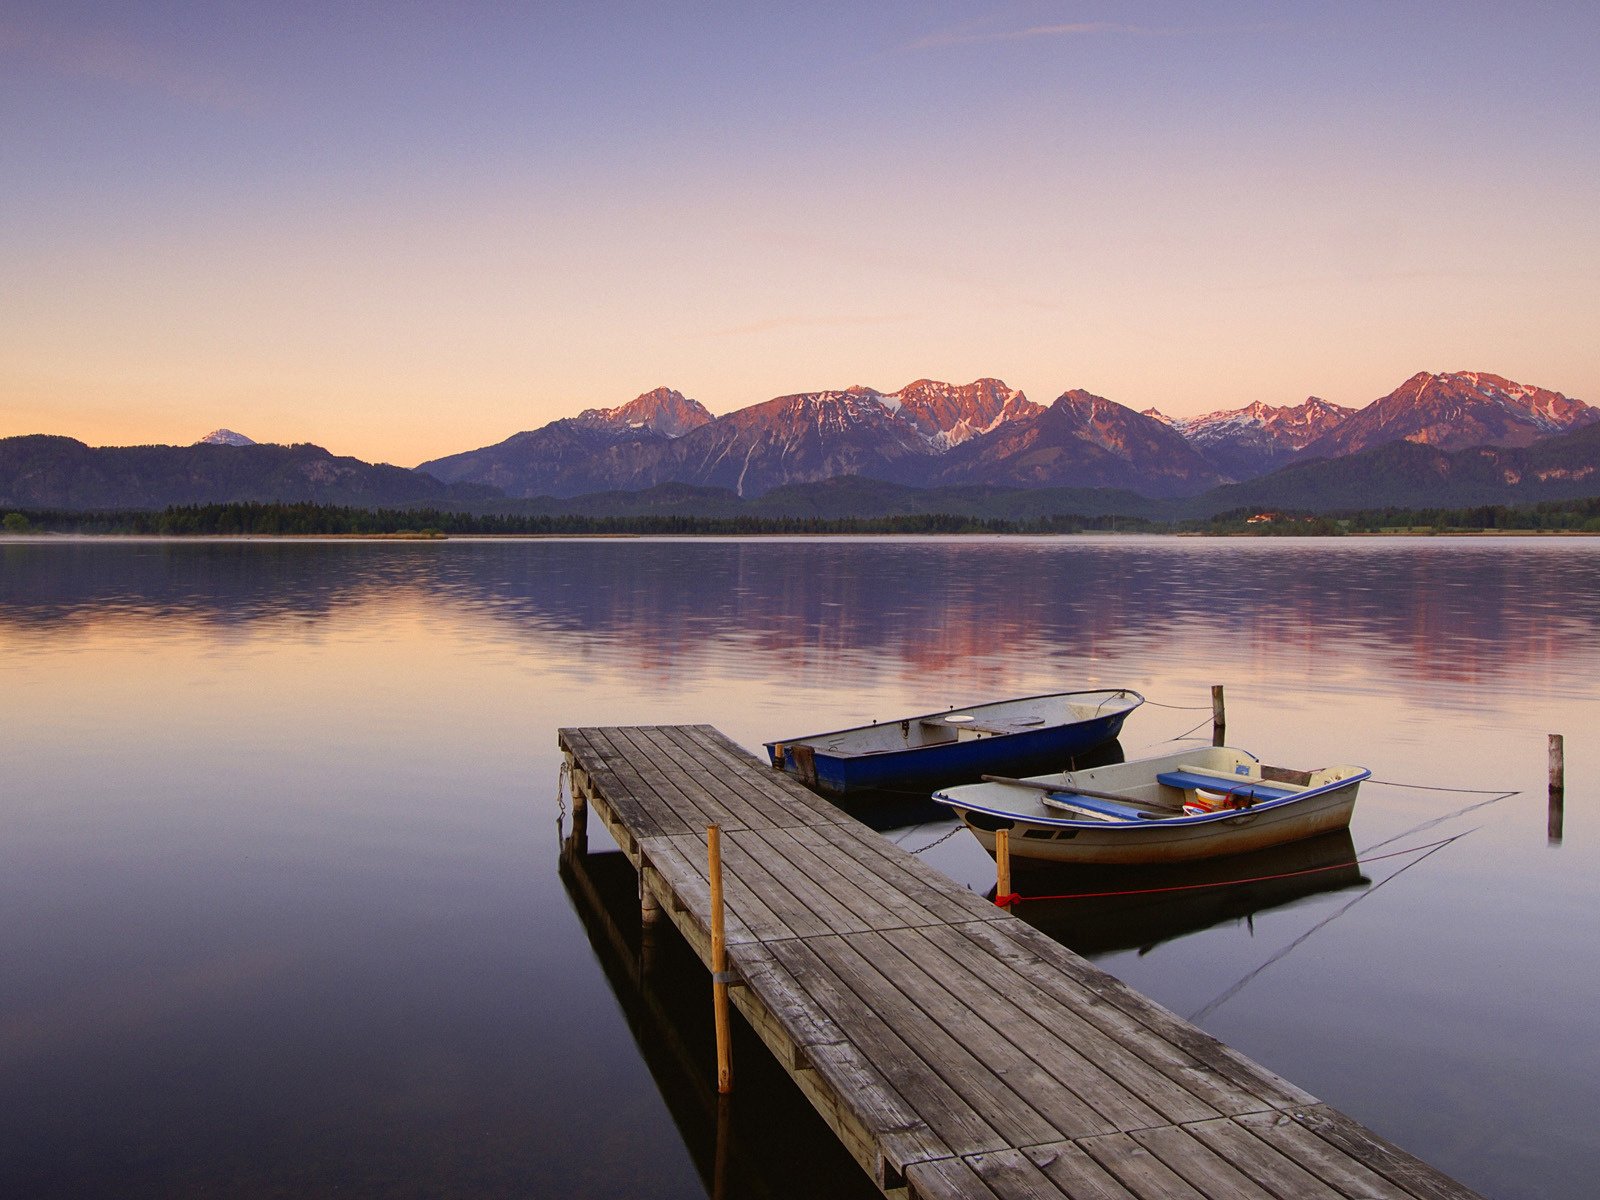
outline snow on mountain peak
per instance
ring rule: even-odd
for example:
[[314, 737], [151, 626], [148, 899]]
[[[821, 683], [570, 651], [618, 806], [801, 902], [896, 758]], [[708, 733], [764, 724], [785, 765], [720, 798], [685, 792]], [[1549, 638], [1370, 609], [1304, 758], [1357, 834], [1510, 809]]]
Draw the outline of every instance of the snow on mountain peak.
[[900, 415], [914, 426], [918, 434], [934, 450], [941, 453], [974, 437], [991, 431], [1006, 422], [1042, 411], [1019, 390], [1010, 388], [1001, 380], [986, 376], [963, 386], [924, 378], [910, 383], [892, 395], [901, 403]]
[[217, 445], [248, 446], [257, 444], [254, 440], [244, 435], [225, 428], [218, 428], [197, 441], [195, 445]]
[[1402, 439], [1450, 451], [1476, 446], [1522, 447], [1549, 436], [1600, 421], [1600, 410], [1547, 389], [1525, 385], [1488, 372], [1419, 372], [1390, 393], [1358, 411], [1334, 431], [1309, 448], [1310, 453], [1329, 458], [1354, 453], [1383, 443]]
[[579, 414], [577, 420], [583, 424], [607, 426], [618, 429], [646, 430], [668, 438], [676, 438], [713, 420], [712, 416], [698, 401], [688, 398], [674, 389], [659, 387], [637, 397], [626, 404], [618, 407], [588, 409]]

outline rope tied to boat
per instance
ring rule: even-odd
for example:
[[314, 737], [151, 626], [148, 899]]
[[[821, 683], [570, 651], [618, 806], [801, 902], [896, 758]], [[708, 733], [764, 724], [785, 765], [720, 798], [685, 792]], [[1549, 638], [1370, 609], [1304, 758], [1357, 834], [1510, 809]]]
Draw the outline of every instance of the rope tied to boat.
[[1170, 743], [1184, 740], [1189, 738], [1203, 728], [1213, 723], [1209, 717], [1189, 729], [1172, 737], [1145, 744], [1141, 749], [1148, 749]]

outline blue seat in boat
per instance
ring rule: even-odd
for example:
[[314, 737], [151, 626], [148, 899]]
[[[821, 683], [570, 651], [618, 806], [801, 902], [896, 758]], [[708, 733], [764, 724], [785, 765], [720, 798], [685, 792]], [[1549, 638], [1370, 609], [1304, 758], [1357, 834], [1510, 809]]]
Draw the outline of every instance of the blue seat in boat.
[[1047, 798], [1083, 810], [1125, 820], [1154, 819], [1155, 815], [1133, 806], [1106, 799], [1085, 796], [1067, 789], [1050, 792]]
[[1280, 799], [1297, 794], [1296, 790], [1248, 779], [1240, 775], [1236, 781], [1227, 777], [1180, 771], [1158, 773], [1157, 783], [1183, 790], [1199, 788], [1219, 793], [1223, 792], [1254, 801], [1266, 801]]

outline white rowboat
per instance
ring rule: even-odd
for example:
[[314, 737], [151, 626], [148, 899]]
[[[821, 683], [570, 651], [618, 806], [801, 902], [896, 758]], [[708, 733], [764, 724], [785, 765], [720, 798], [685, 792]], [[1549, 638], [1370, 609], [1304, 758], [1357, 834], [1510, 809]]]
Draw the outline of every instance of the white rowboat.
[[1007, 829], [1012, 859], [1062, 863], [1171, 863], [1249, 852], [1349, 827], [1359, 785], [1371, 772], [1358, 766], [1328, 767], [1305, 771], [1263, 765], [1252, 753], [1234, 747], [1207, 747], [1130, 762], [1014, 780], [996, 779], [938, 790], [932, 799], [949, 806], [992, 855], [996, 830]]

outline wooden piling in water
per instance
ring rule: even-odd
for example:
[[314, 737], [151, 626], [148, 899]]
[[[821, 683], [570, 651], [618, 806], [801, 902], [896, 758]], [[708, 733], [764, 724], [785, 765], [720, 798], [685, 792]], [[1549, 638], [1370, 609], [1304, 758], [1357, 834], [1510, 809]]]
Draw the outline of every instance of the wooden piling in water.
[[589, 778], [581, 768], [573, 767], [568, 776], [571, 799], [572, 831], [569, 838], [569, 851], [580, 858], [588, 852], [587, 826], [589, 802], [588, 797]]
[[1548, 803], [1547, 836], [1549, 844], [1558, 845], [1562, 842], [1564, 821], [1564, 736], [1559, 734], [1549, 734], [1548, 739]]
[[997, 874], [997, 886], [996, 903], [1004, 907], [1008, 905], [1008, 897], [1012, 894], [1011, 885], [1011, 869], [1009, 843], [1009, 830], [1001, 829], [996, 832], [995, 839]]
[[659, 921], [662, 911], [660, 902], [641, 878], [640, 885], [641, 923], [642, 927], [647, 930], [653, 929]]
[[710, 942], [717, 1063], [718, 1091], [724, 1095], [732, 1091], [731, 1050], [731, 1031], [729, 1026], [728, 971], [726, 948], [725, 916], [720, 839], [720, 829], [713, 824], [707, 830], [710, 919]]
[[641, 872], [638, 879], [640, 898], [640, 971], [647, 974], [653, 970], [662, 915], [662, 906], [643, 875]]
[[1213, 746], [1221, 746], [1225, 745], [1226, 719], [1224, 693], [1224, 688], [1221, 684], [1212, 686]]

